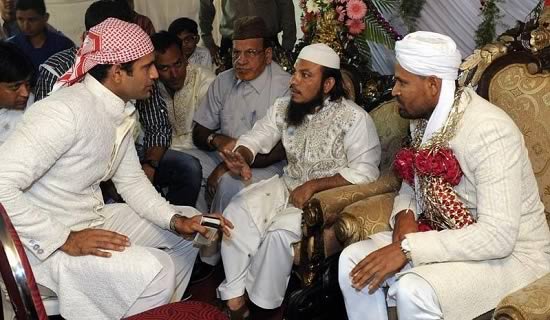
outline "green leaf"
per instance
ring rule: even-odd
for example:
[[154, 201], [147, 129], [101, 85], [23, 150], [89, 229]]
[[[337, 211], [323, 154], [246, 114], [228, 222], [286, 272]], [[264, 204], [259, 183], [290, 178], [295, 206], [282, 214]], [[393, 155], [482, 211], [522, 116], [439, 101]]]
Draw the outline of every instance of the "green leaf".
[[370, 1], [378, 11], [383, 12], [389, 13], [393, 12], [395, 8], [399, 5], [399, 0], [372, 0]]
[[363, 40], [382, 44], [391, 49], [393, 49], [395, 44], [395, 40], [393, 39], [393, 35], [388, 32], [384, 28], [377, 20], [372, 14], [367, 14], [365, 21], [365, 30], [359, 37], [363, 38]]
[[354, 42], [354, 44], [362, 58], [365, 60], [370, 62], [372, 60], [371, 57], [371, 51], [367, 40], [363, 38], [356, 38]]
[[415, 32], [416, 28], [417, 21], [420, 16], [426, 0], [401, 0], [399, 11], [402, 19], [406, 26], [409, 32]]

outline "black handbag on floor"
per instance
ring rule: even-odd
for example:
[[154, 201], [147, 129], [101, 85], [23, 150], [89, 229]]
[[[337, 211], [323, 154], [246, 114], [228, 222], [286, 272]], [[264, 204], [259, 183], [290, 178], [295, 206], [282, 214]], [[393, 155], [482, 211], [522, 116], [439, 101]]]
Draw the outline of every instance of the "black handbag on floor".
[[342, 294], [338, 282], [338, 259], [340, 254], [338, 253], [326, 259], [322, 264], [319, 278], [310, 286], [292, 291], [288, 299], [288, 303], [285, 312], [284, 320], [347, 320], [346, 312]]

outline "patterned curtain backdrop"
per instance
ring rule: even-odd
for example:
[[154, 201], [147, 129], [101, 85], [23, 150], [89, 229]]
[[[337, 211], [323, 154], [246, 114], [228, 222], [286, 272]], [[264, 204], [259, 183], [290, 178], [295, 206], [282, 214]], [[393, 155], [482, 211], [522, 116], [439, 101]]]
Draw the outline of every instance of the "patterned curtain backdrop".
[[[479, 0], [426, 0], [423, 10], [417, 24], [417, 29], [443, 33], [452, 37], [457, 43], [461, 53], [465, 56], [472, 52], [475, 46], [474, 35], [477, 28], [481, 22], [480, 11], [481, 6]], [[135, 0], [136, 11], [149, 16], [157, 29], [167, 28], [168, 24], [175, 18], [181, 16], [187, 16], [198, 20], [199, 0]], [[94, 1], [88, 0], [45, 0], [51, 16], [50, 23], [70, 37], [76, 43], [80, 43], [80, 36], [84, 28], [83, 23], [85, 9]], [[513, 26], [517, 20], [523, 21], [539, 0], [505, 0], [498, 3], [502, 16], [496, 29], [498, 34]], [[371, 45], [373, 69], [383, 74], [393, 74], [393, 53], [380, 45]], [[402, 34], [406, 34], [406, 28], [395, 13], [383, 13], [389, 22]], [[297, 24], [299, 27], [301, 11], [298, 5], [300, 0], [294, 0]], [[302, 35], [302, 31], [297, 27], [299, 39]], [[220, 0], [214, 0], [218, 8]]]
[[[420, 17], [417, 22], [417, 30], [422, 30], [442, 33], [450, 36], [456, 42], [461, 53], [464, 58], [473, 52], [475, 45], [475, 32], [482, 20], [480, 13], [481, 4], [479, 0], [427, 0]], [[513, 27], [518, 20], [523, 21], [531, 11], [538, 3], [538, 0], [505, 0], [496, 4], [500, 9], [502, 16], [496, 27], [496, 35], [500, 34], [504, 31]], [[373, 69], [383, 74], [393, 74], [393, 53], [379, 45], [372, 46]], [[388, 19], [393, 26], [402, 34], [406, 34], [406, 29], [396, 14], [388, 14]]]

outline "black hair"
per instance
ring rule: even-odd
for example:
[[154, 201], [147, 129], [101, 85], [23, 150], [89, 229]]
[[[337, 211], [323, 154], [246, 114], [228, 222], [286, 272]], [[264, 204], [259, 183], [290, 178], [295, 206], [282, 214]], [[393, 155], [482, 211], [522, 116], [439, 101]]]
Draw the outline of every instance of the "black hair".
[[176, 34], [163, 30], [152, 35], [151, 38], [155, 51], [161, 53], [165, 53], [171, 46], [175, 46], [181, 50], [181, 46], [182, 42], [176, 35]]
[[133, 20], [137, 14], [132, 8], [129, 3], [128, 0], [110, 0], [117, 3], [118, 3], [124, 7], [124, 8], [130, 12], [131, 19]]
[[36, 11], [39, 15], [44, 16], [46, 13], [46, 8], [44, 0], [18, 0], [16, 3], [16, 10], [20, 10], [23, 11], [28, 10], [32, 10]]
[[331, 77], [335, 79], [335, 84], [329, 93], [330, 101], [335, 101], [340, 99], [346, 96], [345, 90], [344, 89], [342, 76], [340, 70], [323, 66], [322, 76], [322, 80], [321, 85], [323, 85], [326, 80]]
[[122, 2], [118, 2], [110, 0], [100, 0], [91, 4], [86, 11], [85, 16], [85, 26], [86, 30], [88, 30], [95, 26], [99, 24], [108, 18], [115, 18], [127, 22], [131, 22], [132, 18], [131, 10], [127, 4], [125, 6]]
[[351, 82], [352, 87], [354, 88], [349, 88], [354, 90], [355, 97], [351, 97], [351, 93], [346, 93], [346, 98], [353, 100], [358, 104], [359, 104], [361, 96], [361, 86], [358, 80], [356, 74], [352, 73], [353, 67], [349, 65], [344, 65], [346, 66], [341, 66], [342, 79], [345, 72], [348, 75]]
[[193, 20], [189, 18], [185, 17], [183, 17], [175, 20], [169, 25], [168, 32], [172, 33], [176, 35], [180, 34], [180, 33], [185, 31], [193, 34], [198, 35], [198, 27], [197, 23]]
[[31, 63], [24, 53], [15, 45], [11, 43], [0, 41], [0, 82], [15, 82], [27, 79], [31, 77], [34, 69]]
[[[90, 70], [87, 72], [98, 81], [101, 82], [107, 78], [108, 72], [114, 65], [112, 64], [100, 64], [95, 66]], [[133, 69], [133, 65], [136, 60], [130, 62], [124, 63], [121, 64], [121, 69], [127, 72], [129, 74], [128, 75], [132, 76]]]

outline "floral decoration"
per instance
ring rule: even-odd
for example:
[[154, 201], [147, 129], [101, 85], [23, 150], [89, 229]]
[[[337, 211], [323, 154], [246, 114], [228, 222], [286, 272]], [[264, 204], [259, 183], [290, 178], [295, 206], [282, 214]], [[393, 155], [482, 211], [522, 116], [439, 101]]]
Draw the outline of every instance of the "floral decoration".
[[428, 149], [421, 149], [417, 151], [410, 147], [401, 149], [396, 155], [394, 167], [399, 176], [409, 184], [414, 186], [414, 176], [415, 172], [420, 175], [441, 177], [452, 186], [456, 186], [460, 181], [463, 174], [459, 164], [452, 150], [448, 148], [440, 148], [436, 150]]
[[[348, 38], [353, 39], [359, 36], [368, 36], [365, 33], [369, 26], [375, 24], [377, 28], [382, 28], [386, 34], [382, 35], [378, 34], [378, 42], [383, 42], [391, 47], [394, 41], [401, 37], [386, 20], [382, 16], [374, 4], [369, 0], [300, 0], [300, 6], [304, 12], [301, 22], [302, 31], [306, 34], [314, 32], [319, 20], [326, 15], [333, 17], [345, 27]], [[383, 0], [380, 2], [385, 2], [387, 7], [393, 5], [393, 2], [389, 0]]]

